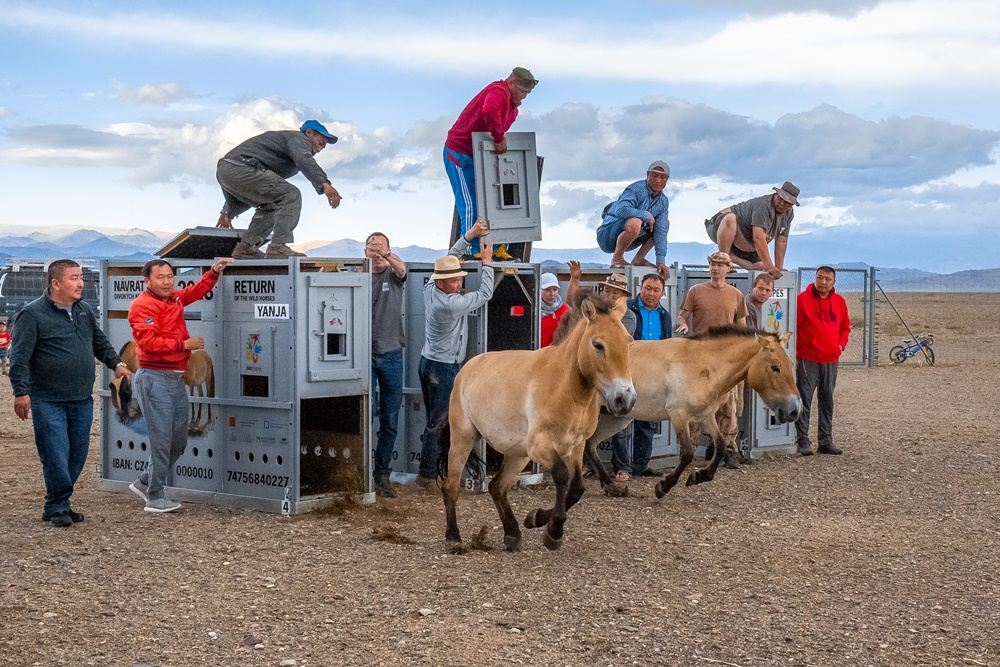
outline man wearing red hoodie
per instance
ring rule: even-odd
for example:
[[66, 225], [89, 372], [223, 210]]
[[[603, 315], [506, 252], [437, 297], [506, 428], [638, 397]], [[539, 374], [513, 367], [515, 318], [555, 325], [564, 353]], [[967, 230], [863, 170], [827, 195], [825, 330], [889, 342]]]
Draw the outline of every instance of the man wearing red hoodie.
[[813, 394], [818, 391], [818, 453], [838, 455], [843, 452], [833, 444], [832, 423], [834, 404], [834, 393], [840, 356], [847, 345], [851, 326], [846, 301], [834, 290], [836, 271], [830, 266], [817, 268], [814, 282], [797, 296], [797, 323], [796, 366], [797, 386], [802, 402], [802, 411], [796, 425], [796, 443], [798, 452], [805, 457], [813, 454], [808, 434]]

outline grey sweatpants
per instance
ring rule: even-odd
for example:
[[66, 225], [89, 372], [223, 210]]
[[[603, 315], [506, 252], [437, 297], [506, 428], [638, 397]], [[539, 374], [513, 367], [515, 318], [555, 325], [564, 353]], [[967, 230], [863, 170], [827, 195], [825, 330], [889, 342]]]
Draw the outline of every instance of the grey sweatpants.
[[818, 445], [824, 447], [833, 445], [832, 434], [832, 425], [834, 406], [834, 393], [837, 377], [838, 363], [820, 363], [797, 359], [796, 370], [796, 381], [802, 404], [802, 410], [796, 425], [796, 446], [809, 445], [809, 426], [813, 394], [817, 393], [818, 403]]
[[262, 168], [255, 168], [249, 165], [238, 165], [220, 159], [217, 168], [217, 179], [224, 193], [226, 201], [225, 210], [233, 217], [253, 207], [257, 208], [242, 240], [254, 246], [261, 246], [273, 232], [271, 242], [288, 245], [293, 242], [293, 231], [299, 221], [301, 206], [301, 194], [298, 189], [273, 172]]
[[158, 371], [140, 368], [134, 375], [133, 390], [138, 400], [146, 423], [150, 448], [150, 454], [147, 469], [144, 477], [148, 479], [147, 499], [151, 501], [164, 497], [164, 488], [177, 461], [183, 453], [187, 445], [190, 408], [186, 386], [181, 373]]

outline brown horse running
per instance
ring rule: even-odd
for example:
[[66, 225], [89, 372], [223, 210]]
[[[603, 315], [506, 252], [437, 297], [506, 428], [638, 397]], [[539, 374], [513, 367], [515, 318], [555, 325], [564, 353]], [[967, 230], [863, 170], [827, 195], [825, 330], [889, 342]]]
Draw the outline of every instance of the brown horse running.
[[560, 548], [567, 511], [583, 496], [582, 461], [585, 441], [596, 427], [601, 404], [615, 416], [628, 415], [636, 399], [629, 373], [628, 355], [632, 339], [620, 322], [626, 307], [623, 299], [612, 309], [588, 301], [581, 302], [581, 319], [561, 346], [532, 351], [505, 351], [484, 353], [473, 358], [457, 374], [449, 405], [450, 438], [444, 433], [441, 457], [447, 460], [448, 471], [443, 494], [447, 518], [446, 540], [461, 546], [456, 510], [462, 472], [469, 454], [480, 436], [505, 457], [502, 468], [488, 486], [503, 524], [507, 551], [520, 550], [521, 530], [506, 497], [512, 481], [531, 459], [550, 469], [557, 490], [554, 508], [532, 510], [524, 519], [525, 528], [546, 526], [543, 542], [551, 551]]
[[621, 417], [602, 410], [596, 430], [588, 440], [586, 447], [587, 464], [600, 476], [602, 486], [609, 495], [621, 495], [597, 454], [596, 445], [627, 426], [631, 420], [656, 421], [669, 420], [678, 438], [680, 449], [680, 462], [655, 488], [656, 497], [662, 498], [677, 482], [680, 476], [693, 459], [697, 442], [703, 429], [712, 437], [715, 453], [709, 465], [692, 473], [685, 484], [692, 485], [712, 480], [725, 451], [715, 414], [732, 388], [742, 381], [747, 381], [782, 423], [796, 420], [801, 410], [801, 403], [793, 375], [793, 365], [784, 348], [792, 333], [776, 334], [730, 326], [714, 328], [702, 336], [689, 338], [674, 338], [658, 341], [638, 341], [633, 345], [629, 359], [637, 400], [631, 414]]

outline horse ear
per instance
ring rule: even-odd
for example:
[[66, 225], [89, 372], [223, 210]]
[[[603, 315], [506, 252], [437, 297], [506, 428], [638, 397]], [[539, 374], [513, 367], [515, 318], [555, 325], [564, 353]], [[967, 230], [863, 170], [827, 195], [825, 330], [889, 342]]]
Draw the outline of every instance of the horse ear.
[[589, 320], [593, 320], [597, 313], [593, 302], [588, 299], [586, 299], [581, 302], [581, 310], [583, 315]]
[[754, 335], [759, 345], [763, 348], [767, 348], [769, 340], [767, 337], [763, 337], [756, 333]]
[[782, 334], [779, 338], [779, 342], [783, 345], [787, 347], [787, 345], [793, 334], [793, 332], [789, 331]]

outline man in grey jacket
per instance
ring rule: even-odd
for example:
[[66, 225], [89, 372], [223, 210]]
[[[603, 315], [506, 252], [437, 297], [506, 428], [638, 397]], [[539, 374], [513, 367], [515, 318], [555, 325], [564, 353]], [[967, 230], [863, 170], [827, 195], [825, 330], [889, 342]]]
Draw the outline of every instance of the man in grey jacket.
[[[301, 208], [301, 193], [286, 180], [301, 171], [319, 194], [326, 196], [331, 208], [339, 207], [341, 197], [314, 158], [327, 144], [336, 143], [337, 138], [316, 120], [308, 120], [297, 131], [269, 131], [245, 141], [221, 158], [217, 167], [217, 179], [223, 191], [225, 202], [217, 227], [231, 228], [233, 218], [251, 208], [256, 210], [246, 232], [231, 254], [234, 259], [278, 259], [305, 255], [287, 247], [293, 240], [293, 229], [298, 225]], [[258, 249], [274, 231], [266, 254]]]
[[[492, 263], [492, 244], [487, 241], [488, 223], [481, 218], [465, 233], [461, 236], [446, 256], [435, 261], [435, 269], [424, 289], [425, 323], [425, 341], [421, 354], [419, 374], [427, 418], [423, 434], [420, 464], [417, 484], [424, 487], [432, 486], [436, 478], [439, 449], [438, 438], [440, 423], [446, 417], [455, 378], [466, 355], [467, 343], [468, 315], [489, 301], [493, 295], [494, 279]], [[470, 294], [462, 294], [463, 278], [468, 273], [461, 269], [460, 257], [468, 252], [471, 242], [480, 238], [482, 266], [479, 290]]]

